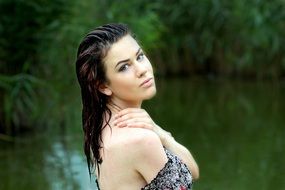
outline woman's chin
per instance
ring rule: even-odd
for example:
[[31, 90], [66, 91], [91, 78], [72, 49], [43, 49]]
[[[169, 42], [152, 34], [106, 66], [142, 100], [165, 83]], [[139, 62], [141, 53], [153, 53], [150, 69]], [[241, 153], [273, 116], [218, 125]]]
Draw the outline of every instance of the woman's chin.
[[154, 89], [149, 89], [149, 90], [146, 95], [144, 99], [147, 100], [153, 98], [156, 94], [156, 88], [152, 88]]

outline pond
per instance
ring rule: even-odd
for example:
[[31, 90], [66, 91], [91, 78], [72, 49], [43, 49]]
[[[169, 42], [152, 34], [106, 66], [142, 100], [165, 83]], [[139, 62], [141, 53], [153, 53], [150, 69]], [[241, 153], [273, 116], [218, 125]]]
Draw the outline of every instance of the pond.
[[[157, 97], [144, 103], [144, 107], [158, 124], [171, 132], [177, 141], [188, 147], [198, 162], [200, 169], [200, 179], [194, 185], [194, 189], [199, 190], [217, 189], [222, 190], [247, 190], [257, 189], [261, 190], [274, 189], [285, 189], [285, 147], [285, 83], [237, 81], [190, 79], [175, 79], [159, 80]], [[81, 126], [75, 124], [63, 130], [56, 129], [52, 132], [44, 130], [40, 133], [20, 136], [12, 143], [6, 142], [0, 142], [0, 180], [1, 178], [0, 189], [11, 190], [18, 189], [22, 190], [39, 189], [43, 190], [72, 189], [81, 189], [85, 190], [96, 189], [93, 177], [90, 181], [82, 147], [82, 135]], [[77, 113], [80, 117], [80, 109]]]

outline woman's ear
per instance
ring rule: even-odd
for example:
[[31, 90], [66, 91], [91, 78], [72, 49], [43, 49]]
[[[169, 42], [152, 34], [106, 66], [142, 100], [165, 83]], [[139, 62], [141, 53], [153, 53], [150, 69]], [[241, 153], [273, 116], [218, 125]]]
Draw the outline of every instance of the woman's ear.
[[111, 96], [112, 94], [112, 92], [110, 88], [105, 84], [100, 84], [99, 87], [99, 91], [104, 94], [108, 96]]

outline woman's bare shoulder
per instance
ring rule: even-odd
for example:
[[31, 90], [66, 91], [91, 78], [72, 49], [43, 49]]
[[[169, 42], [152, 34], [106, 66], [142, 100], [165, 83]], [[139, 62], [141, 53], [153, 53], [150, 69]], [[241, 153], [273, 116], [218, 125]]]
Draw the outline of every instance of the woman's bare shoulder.
[[162, 143], [161, 143], [160, 139], [156, 133], [148, 129], [138, 128], [122, 128], [121, 134], [116, 138], [119, 138], [117, 146], [118, 146], [117, 150], [120, 150], [121, 154], [125, 154], [127, 160], [131, 163], [137, 164], [138, 162], [141, 163], [140, 166], [144, 166], [144, 162], [149, 165], [151, 161], [155, 163], [152, 164], [156, 164], [161, 170], [161, 167], [167, 160], [163, 147]]
[[128, 145], [129, 146], [135, 146], [135, 147], [139, 146], [143, 146], [149, 144], [149, 143], [160, 144], [162, 145], [158, 136], [156, 133], [148, 129], [140, 128], [130, 128], [124, 127], [126, 128], [121, 128], [118, 137], [117, 137], [122, 146]]
[[149, 152], [158, 150], [159, 149], [163, 150], [163, 147], [161, 142], [157, 134], [154, 132], [148, 129], [138, 128], [130, 128], [124, 127], [126, 128], [120, 128], [113, 132], [110, 149], [114, 152], [120, 151], [118, 152], [121, 154], [125, 154], [130, 155], [129, 158], [133, 159], [133, 157], [139, 155], [143, 156], [143, 154], [149, 154]]
[[119, 128], [113, 130], [112, 135], [111, 142], [108, 147], [105, 153], [108, 153], [111, 163], [116, 163], [116, 167], [122, 168], [127, 171], [138, 173], [143, 177], [145, 181], [149, 183], [157, 174], [163, 167], [168, 160], [161, 142], [160, 139], [156, 133], [148, 129], [138, 128]]

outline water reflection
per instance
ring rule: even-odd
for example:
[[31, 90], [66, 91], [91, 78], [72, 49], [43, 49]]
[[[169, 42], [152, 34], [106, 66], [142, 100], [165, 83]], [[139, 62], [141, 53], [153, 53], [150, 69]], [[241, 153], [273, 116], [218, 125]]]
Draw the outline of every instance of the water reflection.
[[19, 189], [23, 190], [38, 189], [56, 190], [69, 189], [75, 190], [82, 189], [87, 190], [96, 189], [94, 183], [94, 179], [90, 180], [86, 166], [86, 162], [81, 149], [76, 145], [81, 144], [81, 138], [79, 138], [75, 135], [62, 137], [58, 136], [37, 135], [33, 137], [24, 137], [18, 138], [14, 144], [1, 144], [0, 164], [1, 168], [0, 176], [3, 181], [1, 179], [0, 189], [5, 189], [10, 190]]
[[51, 148], [51, 152], [47, 156], [45, 160], [45, 166], [46, 164], [45, 171], [46, 177], [51, 185], [51, 189], [87, 189], [85, 190], [92, 189], [91, 184], [89, 179], [88, 170], [87, 171], [85, 160], [82, 154], [77, 151], [80, 151], [67, 146], [73, 142], [64, 141], [54, 142]]
[[[196, 158], [200, 168], [201, 178], [195, 185], [195, 189], [205, 190], [210, 189], [228, 190], [277, 189], [285, 189], [285, 183], [283, 179], [285, 175], [285, 164], [284, 160], [285, 154], [285, 131], [284, 124], [285, 102], [284, 98], [285, 84], [280, 84], [240, 82], [208, 81], [181, 79], [171, 79], [158, 82], [158, 94], [153, 100], [145, 103], [144, 108], [148, 110], [158, 124], [164, 127], [172, 133], [178, 141], [190, 148]], [[15, 143], [0, 143], [0, 180], [1, 178], [0, 189], [10, 190], [19, 189], [81, 189], [85, 190], [96, 189], [93, 178], [90, 182], [82, 147], [82, 134], [80, 126], [71, 126], [64, 135], [52, 134], [38, 135], [18, 138]]]

